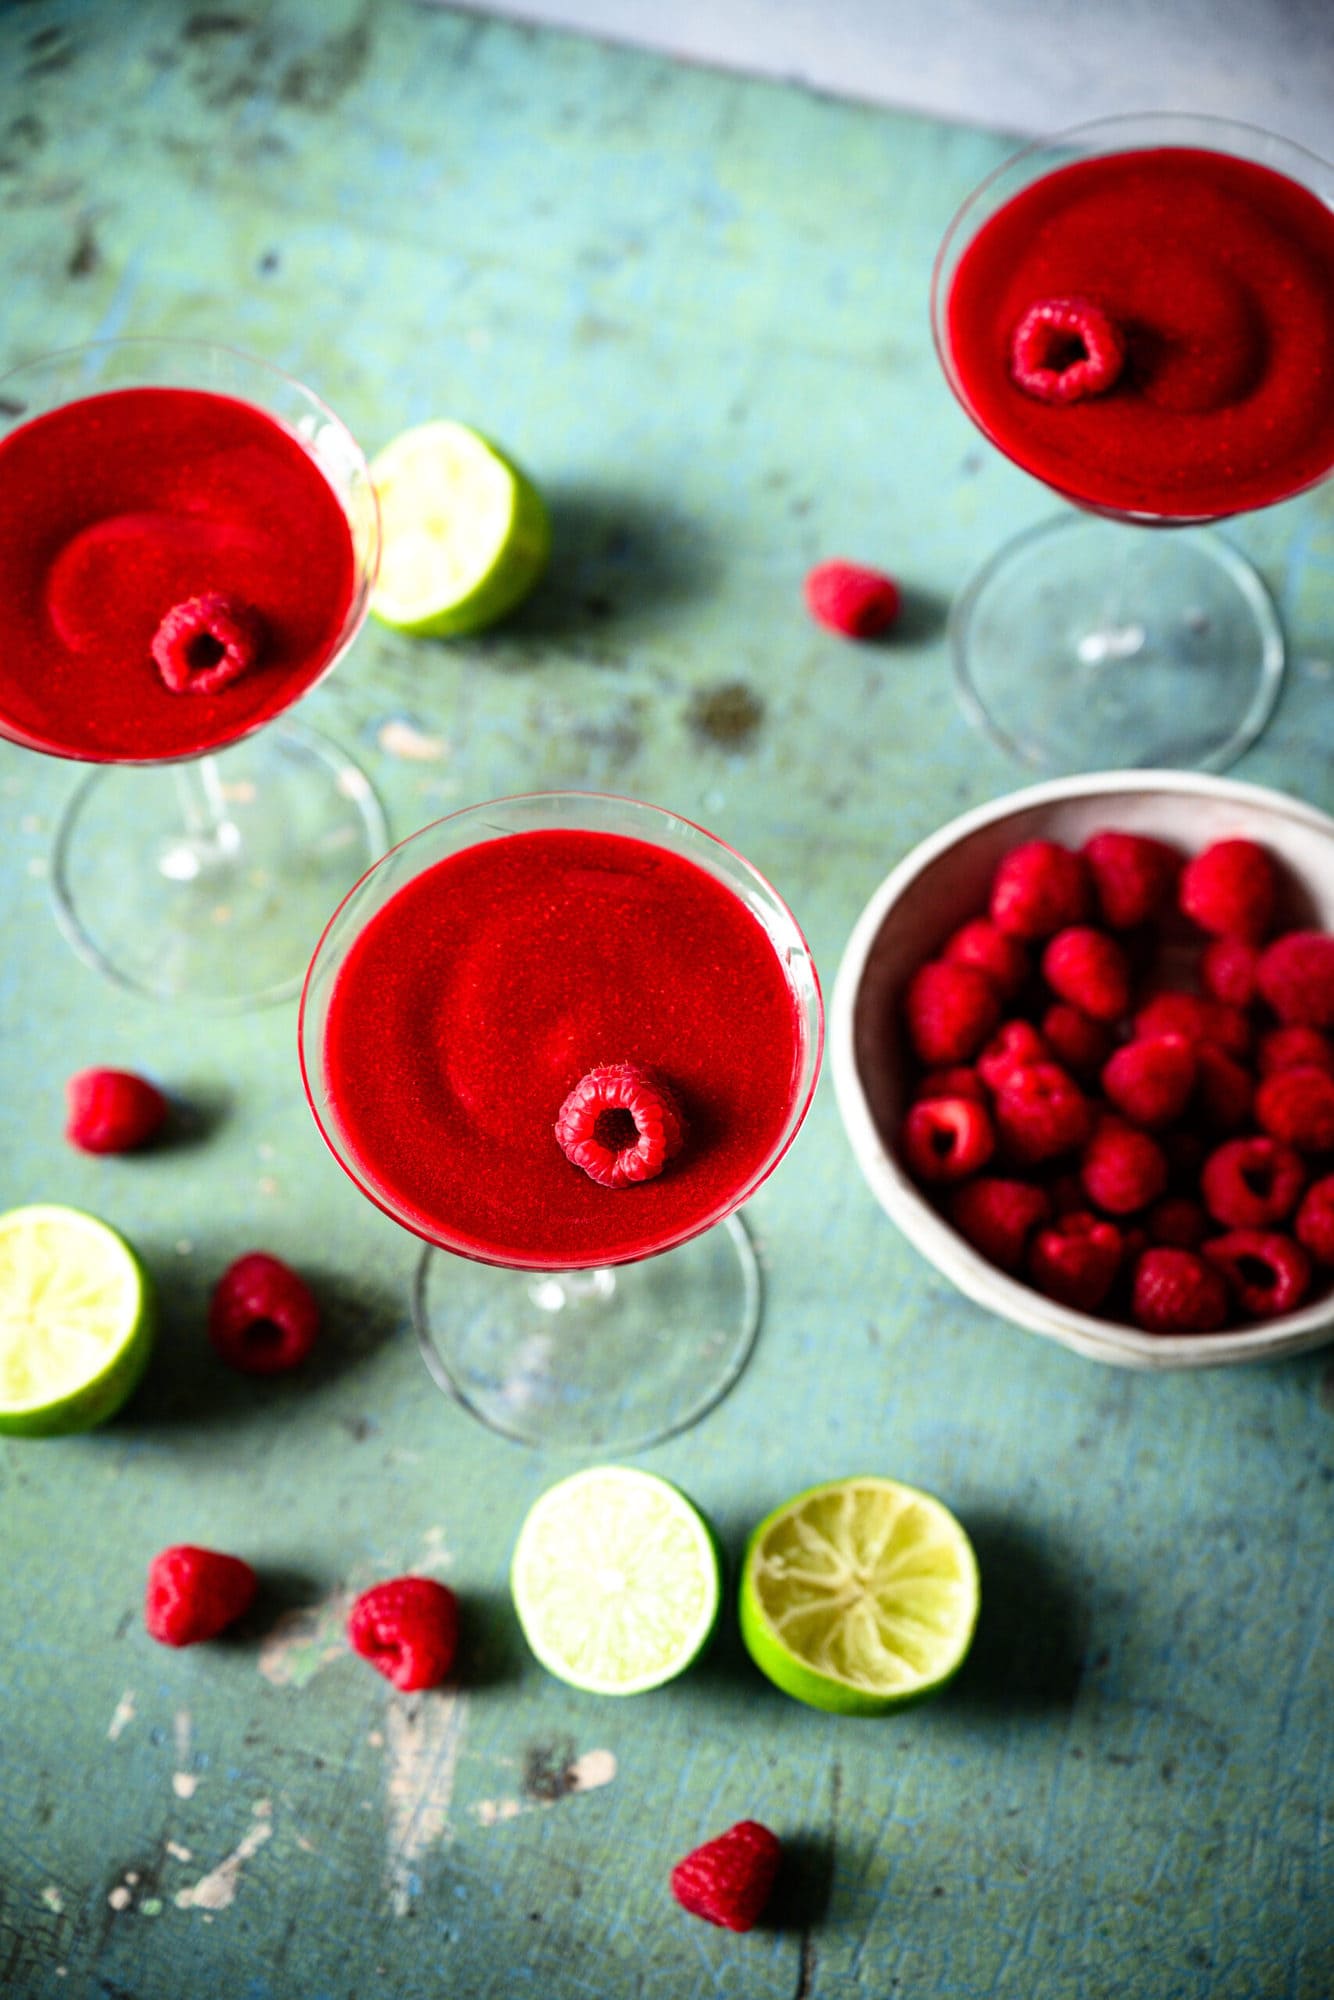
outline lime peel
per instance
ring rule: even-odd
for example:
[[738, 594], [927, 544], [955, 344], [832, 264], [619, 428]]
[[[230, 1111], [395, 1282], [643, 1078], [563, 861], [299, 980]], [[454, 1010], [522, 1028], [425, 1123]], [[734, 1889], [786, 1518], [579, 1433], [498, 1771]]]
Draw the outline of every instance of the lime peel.
[[34, 1204], [0, 1214], [0, 1432], [32, 1436], [66, 1434], [95, 1427], [113, 1415], [132, 1393], [146, 1366], [153, 1339], [153, 1302], [145, 1269], [126, 1241], [108, 1225], [85, 1212], [54, 1204]]

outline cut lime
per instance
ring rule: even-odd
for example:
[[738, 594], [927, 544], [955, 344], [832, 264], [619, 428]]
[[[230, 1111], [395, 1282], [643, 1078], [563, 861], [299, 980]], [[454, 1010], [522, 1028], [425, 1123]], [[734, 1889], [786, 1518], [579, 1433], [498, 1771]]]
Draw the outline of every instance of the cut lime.
[[376, 456], [370, 469], [381, 512], [382, 550], [378, 578], [370, 602], [371, 613], [388, 627], [418, 636], [450, 636], [477, 630], [501, 618], [527, 594], [544, 569], [550, 552], [550, 524], [544, 501], [525, 475], [488, 440], [458, 421], [438, 420], [404, 431]]
[[660, 1477], [635, 1469], [609, 1465], [580, 1471], [548, 1489], [532, 1507], [521, 1528], [511, 1565], [511, 1586], [519, 1622], [536, 1657], [551, 1674], [588, 1693], [628, 1695], [656, 1687], [680, 1674], [698, 1657], [712, 1634], [721, 1600], [720, 1567], [713, 1536], [702, 1516], [680, 1491]]
[[936, 1692], [953, 1676], [967, 1655], [981, 1601], [975, 1552], [957, 1519], [933, 1497], [888, 1479], [864, 1476], [825, 1483], [798, 1495], [764, 1519], [749, 1537], [742, 1570], [739, 1610], [743, 1641], [759, 1669], [781, 1689], [811, 1706], [840, 1714], [875, 1715]]
[[92, 1428], [109, 1418], [127, 1399], [144, 1370], [152, 1343], [153, 1313], [146, 1273], [128, 1244], [109, 1226], [82, 1211], [55, 1205], [32, 1205], [0, 1214], [0, 1432], [33, 1436], [62, 1434]]

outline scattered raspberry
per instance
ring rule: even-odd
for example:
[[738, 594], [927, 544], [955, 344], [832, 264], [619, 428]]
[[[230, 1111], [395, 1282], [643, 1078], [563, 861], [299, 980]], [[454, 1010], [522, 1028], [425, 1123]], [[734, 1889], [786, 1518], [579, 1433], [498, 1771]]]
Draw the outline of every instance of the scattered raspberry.
[[1283, 1024], [1328, 1029], [1334, 1028], [1334, 935], [1313, 931], [1292, 931], [1275, 940], [1262, 954], [1257, 971], [1258, 989]]
[[1084, 858], [1057, 843], [1037, 839], [1017, 846], [1002, 858], [993, 877], [989, 909], [991, 920], [1002, 931], [1017, 938], [1036, 939], [1046, 937], [1067, 926], [1081, 922], [1088, 914], [1091, 901], [1091, 878]]
[[1165, 1034], [1176, 1034], [1193, 1043], [1212, 1042], [1232, 1055], [1245, 1056], [1249, 1052], [1252, 1038], [1249, 1021], [1239, 1009], [1224, 1005], [1213, 999], [1189, 993], [1169, 991], [1157, 994], [1135, 1013], [1133, 1024], [1135, 1034], [1142, 1038]]
[[1190, 1044], [1181, 1036], [1167, 1035], [1124, 1043], [1109, 1059], [1102, 1072], [1102, 1087], [1107, 1098], [1132, 1124], [1155, 1129], [1169, 1125], [1182, 1114], [1194, 1088], [1198, 1062]]
[[1310, 1257], [1297, 1241], [1284, 1233], [1237, 1229], [1204, 1242], [1202, 1255], [1225, 1276], [1241, 1308], [1253, 1318], [1267, 1318], [1291, 1311], [1301, 1304], [1309, 1288], [1311, 1273]]
[[149, 1635], [165, 1645], [180, 1647], [212, 1639], [246, 1613], [257, 1591], [257, 1576], [252, 1567], [238, 1557], [191, 1545], [174, 1545], [159, 1552], [149, 1567], [144, 1608], [145, 1625]]
[[1011, 1160], [1030, 1166], [1082, 1147], [1092, 1126], [1088, 1101], [1069, 1073], [1055, 1063], [1036, 1063], [1009, 1070], [996, 1095], [993, 1109], [997, 1136]]
[[978, 1073], [986, 1087], [994, 1092], [1002, 1088], [1007, 1077], [1018, 1068], [1051, 1060], [1052, 1052], [1040, 1032], [1025, 1020], [1013, 1020], [1004, 1023], [982, 1049], [977, 1060]]
[[974, 965], [990, 978], [1003, 1003], [1011, 1002], [1024, 987], [1029, 975], [1029, 959], [1023, 945], [1017, 938], [1008, 935], [986, 919], [976, 919], [963, 925], [948, 940], [940, 955], [948, 962]]
[[151, 643], [152, 656], [166, 687], [174, 693], [215, 693], [254, 665], [263, 646], [263, 626], [257, 610], [221, 593], [205, 593], [172, 607], [164, 616]]
[[1290, 1145], [1301, 1153], [1322, 1152], [1334, 1149], [1334, 1076], [1324, 1069], [1310, 1066], [1280, 1070], [1261, 1081], [1254, 1100], [1254, 1118], [1265, 1133]]
[[1062, 1215], [1054, 1225], [1037, 1231], [1029, 1255], [1029, 1274], [1039, 1291], [1080, 1311], [1094, 1312], [1105, 1301], [1117, 1274], [1124, 1248], [1119, 1228], [1085, 1211], [1078, 1210]]
[[1102, 1210], [1115, 1215], [1133, 1214], [1159, 1199], [1166, 1189], [1168, 1178], [1167, 1160], [1160, 1146], [1148, 1134], [1118, 1119], [1107, 1115], [1098, 1124], [1080, 1162], [1081, 1179], [1089, 1199]]
[[1201, 981], [1208, 995], [1231, 1008], [1246, 1008], [1252, 1003], [1256, 988], [1256, 975], [1260, 954], [1258, 946], [1240, 938], [1215, 938], [1201, 954], [1200, 967]]
[[1130, 929], [1155, 919], [1172, 898], [1181, 866], [1180, 858], [1166, 844], [1146, 836], [1109, 830], [1093, 834], [1080, 850], [1090, 868], [1097, 906], [1103, 922], [1114, 930]]
[[1179, 883], [1179, 905], [1184, 914], [1212, 936], [1241, 939], [1252, 944], [1260, 944], [1272, 923], [1277, 890], [1276, 868], [1267, 852], [1255, 842], [1241, 838], [1216, 841], [1186, 862]]
[[1186, 1196], [1169, 1196], [1154, 1204], [1143, 1219], [1149, 1243], [1196, 1250], [1211, 1233], [1213, 1226], [1204, 1208], [1198, 1201]]
[[1286, 1068], [1317, 1067], [1334, 1075], [1334, 1044], [1317, 1029], [1296, 1026], [1269, 1030], [1261, 1036], [1257, 1051], [1257, 1065], [1261, 1078]]
[[1041, 1034], [1056, 1059], [1080, 1078], [1092, 1078], [1100, 1072], [1110, 1053], [1111, 1037], [1106, 1024], [1091, 1017], [1078, 1007], [1062, 1001], [1054, 1003], [1041, 1018]]
[[1089, 926], [1073, 926], [1060, 930], [1047, 944], [1040, 963], [1044, 979], [1057, 995], [1096, 1020], [1114, 1023], [1128, 1010], [1130, 995], [1129, 968], [1121, 947], [1104, 933]]
[[1132, 1295], [1132, 1316], [1138, 1327], [1151, 1332], [1214, 1332], [1225, 1326], [1228, 1315], [1228, 1289], [1220, 1272], [1193, 1251], [1163, 1246], [1146, 1249], [1135, 1266]]
[[1300, 1155], [1285, 1143], [1265, 1136], [1228, 1140], [1207, 1157], [1200, 1176], [1200, 1190], [1210, 1214], [1226, 1228], [1266, 1229], [1283, 1220], [1295, 1210], [1307, 1176]]
[[1250, 1122], [1253, 1107], [1254, 1085], [1249, 1072], [1231, 1055], [1213, 1043], [1205, 1042], [1195, 1048], [1197, 1071], [1196, 1096], [1205, 1124], [1214, 1132], [1226, 1134], [1238, 1132]]
[[288, 1371], [303, 1361], [314, 1346], [320, 1327], [320, 1308], [308, 1285], [294, 1270], [269, 1253], [251, 1252], [236, 1260], [221, 1276], [211, 1298], [208, 1322], [209, 1339], [222, 1360], [242, 1372], [265, 1375]]
[[909, 983], [905, 999], [905, 1011], [909, 1033], [918, 1056], [925, 1065], [963, 1063], [976, 1054], [995, 1028], [1000, 1016], [1000, 1002], [990, 978], [974, 966], [935, 960], [922, 965]]
[[1103, 309], [1085, 297], [1071, 296], [1039, 300], [1026, 311], [1013, 332], [1010, 349], [1010, 376], [1019, 388], [1039, 399], [1061, 405], [1104, 393], [1116, 384], [1125, 362], [1125, 340], [1118, 326]]
[[631, 1061], [598, 1066], [581, 1078], [562, 1103], [554, 1129], [557, 1141], [568, 1159], [602, 1186], [624, 1188], [655, 1178], [682, 1148], [686, 1133], [685, 1121], [670, 1087], [653, 1071]]
[[839, 560], [830, 560], [810, 570], [804, 583], [807, 609], [818, 623], [843, 636], [857, 640], [876, 636], [893, 624], [900, 610], [901, 594], [898, 585], [885, 573]]
[[1334, 1267], [1334, 1175], [1329, 1175], [1313, 1183], [1307, 1190], [1298, 1209], [1294, 1229], [1297, 1239], [1317, 1262]]
[[977, 1171], [990, 1159], [996, 1141], [991, 1118], [982, 1103], [963, 1097], [929, 1099], [913, 1106], [903, 1123], [901, 1142], [905, 1160], [915, 1179], [928, 1184], [958, 1181]]
[[456, 1655], [459, 1611], [454, 1593], [436, 1580], [418, 1576], [404, 1576], [371, 1587], [354, 1601], [347, 1622], [347, 1637], [351, 1647], [403, 1692], [413, 1692], [437, 1685], [447, 1677]]
[[954, 1065], [929, 1071], [921, 1079], [914, 1090], [914, 1100], [919, 1102], [935, 1098], [950, 1098], [963, 1097], [978, 1103], [988, 1102], [986, 1090], [976, 1070], [968, 1065]]
[[132, 1072], [104, 1068], [86, 1070], [71, 1077], [66, 1084], [68, 1119], [65, 1130], [67, 1140], [82, 1151], [97, 1154], [125, 1152], [145, 1145], [159, 1132], [168, 1114], [168, 1102], [152, 1083]]
[[1049, 1198], [1040, 1188], [1018, 1180], [983, 1176], [970, 1181], [951, 1193], [948, 1214], [961, 1235], [981, 1254], [1005, 1271], [1016, 1273], [1022, 1265], [1028, 1233], [1051, 1214]]
[[759, 1918], [772, 1891], [783, 1855], [779, 1839], [759, 1822], [744, 1819], [722, 1835], [696, 1848], [673, 1868], [670, 1880], [672, 1895], [686, 1911], [734, 1932], [748, 1932]]

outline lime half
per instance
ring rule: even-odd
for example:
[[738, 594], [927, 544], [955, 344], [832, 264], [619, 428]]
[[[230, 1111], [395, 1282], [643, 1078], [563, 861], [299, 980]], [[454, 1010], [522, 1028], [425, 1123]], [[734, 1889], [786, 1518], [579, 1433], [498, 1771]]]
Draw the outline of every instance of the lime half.
[[403, 432], [379, 453], [369, 467], [381, 512], [382, 550], [378, 578], [370, 602], [371, 613], [388, 627], [418, 636], [450, 636], [477, 630], [501, 618], [527, 594], [546, 565], [550, 550], [550, 524], [544, 501], [525, 475], [489, 441], [462, 423], [440, 419]]
[[762, 1521], [749, 1538], [743, 1565], [739, 1608], [742, 1637], [755, 1663], [779, 1688], [811, 1706], [840, 1714], [874, 1715], [934, 1693], [954, 1675], [965, 1657], [975, 1628], [980, 1600], [978, 1568], [972, 1546], [957, 1519], [933, 1497], [886, 1478], [862, 1476], [822, 1484], [796, 1496]]
[[719, 1560], [711, 1530], [682, 1492], [661, 1478], [636, 1469], [608, 1465], [578, 1472], [548, 1489], [532, 1507], [521, 1528], [511, 1565], [511, 1587], [519, 1621], [532, 1651], [547, 1670], [569, 1684], [591, 1693], [627, 1695], [657, 1687], [683, 1672], [705, 1648], [716, 1623], [721, 1593]]
[[0, 1432], [33, 1436], [62, 1434], [92, 1428], [109, 1418], [126, 1400], [142, 1375], [152, 1345], [153, 1315], [146, 1273], [129, 1245], [108, 1225], [81, 1211], [54, 1205], [33, 1205], [0, 1214]]

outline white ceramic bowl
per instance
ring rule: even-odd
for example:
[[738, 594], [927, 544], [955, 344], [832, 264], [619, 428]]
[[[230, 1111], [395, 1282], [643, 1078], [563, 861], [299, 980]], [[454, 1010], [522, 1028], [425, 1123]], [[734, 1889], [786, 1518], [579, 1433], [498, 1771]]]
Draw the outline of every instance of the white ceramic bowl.
[[907, 1063], [900, 1023], [902, 993], [911, 975], [964, 920], [984, 913], [992, 871], [1007, 849], [1039, 837], [1078, 847], [1096, 830], [1111, 828], [1146, 833], [1192, 854], [1218, 838], [1242, 836], [1261, 842], [1280, 863], [1294, 891], [1282, 922], [1334, 931], [1334, 820], [1298, 800], [1248, 784], [1197, 773], [1143, 770], [1089, 774], [1035, 785], [957, 817], [919, 844], [893, 869], [871, 898], [851, 934], [835, 981], [829, 1021], [832, 1071], [841, 1118], [861, 1170], [886, 1213], [942, 1274], [979, 1305], [1101, 1362], [1140, 1368], [1183, 1368], [1276, 1358], [1315, 1347], [1334, 1338], [1334, 1295], [1257, 1325], [1205, 1335], [1154, 1335], [1065, 1307], [1003, 1273], [971, 1247], [920, 1193], [895, 1157], [895, 1138], [907, 1105]]

